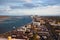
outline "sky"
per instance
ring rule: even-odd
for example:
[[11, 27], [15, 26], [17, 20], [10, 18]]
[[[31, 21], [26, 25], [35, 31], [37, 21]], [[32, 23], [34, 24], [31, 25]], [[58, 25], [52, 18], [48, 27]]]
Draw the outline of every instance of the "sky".
[[53, 15], [58, 16], [60, 15], [60, 0], [0, 0], [0, 15], [20, 15], [18, 16], [23, 15], [37, 15], [46, 16], [44, 15], [48, 16], [46, 15], [51, 15], [55, 16]]

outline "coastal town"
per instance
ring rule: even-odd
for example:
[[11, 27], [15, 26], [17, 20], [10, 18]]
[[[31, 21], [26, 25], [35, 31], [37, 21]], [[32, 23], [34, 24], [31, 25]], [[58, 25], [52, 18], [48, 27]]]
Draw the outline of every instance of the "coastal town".
[[[7, 32], [3, 34], [0, 34], [0, 38], [3, 38], [8, 40], [11, 39], [9, 40], [15, 39], [19, 40], [17, 39], [22, 40], [60, 40], [60, 17], [58, 16], [59, 17], [52, 16], [48, 17], [50, 16], [40, 16], [34, 15], [36, 16], [32, 16], [30, 17], [34, 20], [32, 22], [28, 24], [15, 29], [11, 31]], [[26, 19], [26, 21], [27, 21], [27, 20]], [[15, 28], [15, 27], [14, 26], [14, 28]]]

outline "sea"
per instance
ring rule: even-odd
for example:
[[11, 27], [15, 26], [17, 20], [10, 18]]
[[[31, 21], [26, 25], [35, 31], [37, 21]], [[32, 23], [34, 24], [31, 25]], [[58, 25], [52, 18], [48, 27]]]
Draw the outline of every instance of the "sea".
[[18, 28], [22, 26], [27, 25], [27, 24], [32, 22], [32, 18], [29, 16], [11, 16], [4, 18], [0, 18], [0, 34], [11, 31]]

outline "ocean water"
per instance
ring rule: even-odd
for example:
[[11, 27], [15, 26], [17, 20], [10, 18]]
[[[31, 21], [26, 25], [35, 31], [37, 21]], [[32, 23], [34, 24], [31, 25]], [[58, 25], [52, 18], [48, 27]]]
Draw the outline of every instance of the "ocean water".
[[[32, 22], [32, 18], [28, 16], [28, 17], [23, 16], [25, 17], [15, 17], [11, 16], [13, 17], [9, 17], [4, 20], [3, 18], [3, 21], [0, 21], [0, 34], [3, 33], [14, 30], [15, 29], [27, 24], [31, 22]], [[1, 20], [1, 19], [0, 18], [0, 20]]]

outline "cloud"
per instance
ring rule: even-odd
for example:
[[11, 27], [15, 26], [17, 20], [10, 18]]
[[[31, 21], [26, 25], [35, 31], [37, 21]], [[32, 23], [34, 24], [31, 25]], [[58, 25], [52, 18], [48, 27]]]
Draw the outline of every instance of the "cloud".
[[31, 9], [37, 7], [35, 4], [28, 3], [28, 5], [26, 2], [25, 4], [16, 6], [11, 6], [12, 9]]
[[[48, 5], [52, 6], [55, 5], [59, 5], [60, 3], [58, 1], [54, 0], [20, 0], [21, 1], [18, 0], [13, 1], [15, 0], [12, 1], [17, 3], [9, 3], [8, 5], [12, 6], [11, 7], [11, 8], [16, 9], [30, 9], [40, 7], [50, 6]], [[20, 3], [17, 2], [19, 1]], [[10, 2], [10, 1], [9, 0], [9, 2]], [[31, 2], [28, 2], [29, 1]]]
[[24, 0], [25, 2], [30, 3], [33, 1], [31, 0]]
[[[9, 6], [15, 6], [15, 8], [19, 8], [19, 7], [22, 7], [20, 5], [23, 5], [24, 10], [26, 8], [28, 7], [29, 8], [29, 4], [32, 9], [33, 7], [37, 6], [37, 7], [41, 7], [41, 6], [57, 5], [60, 4], [60, 1], [59, 0], [0, 0], [0, 5], [9, 5]], [[18, 5], [19, 7], [16, 7]], [[33, 7], [32, 7], [33, 4]], [[30, 4], [31, 4], [31, 5]]]
[[0, 0], [0, 15], [60, 15], [59, 12], [60, 14], [60, 0]]
[[56, 16], [60, 15], [60, 6], [48, 6], [44, 7], [40, 8], [40, 7], [33, 9], [11, 9], [7, 11], [2, 11], [6, 13], [7, 14], [5, 14], [4, 13], [0, 15], [42, 15], [42, 16], [47, 15], [45, 16], [50, 15], [58, 15]]

